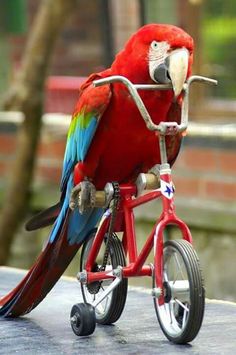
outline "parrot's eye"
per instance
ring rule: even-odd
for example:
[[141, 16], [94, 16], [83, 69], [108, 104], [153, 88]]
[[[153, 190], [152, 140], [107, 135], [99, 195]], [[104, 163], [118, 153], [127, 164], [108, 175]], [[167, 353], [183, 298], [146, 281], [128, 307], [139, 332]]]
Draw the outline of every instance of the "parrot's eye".
[[159, 48], [159, 43], [158, 42], [154, 40], [153, 42], [152, 40], [151, 47], [151, 48], [155, 50]]

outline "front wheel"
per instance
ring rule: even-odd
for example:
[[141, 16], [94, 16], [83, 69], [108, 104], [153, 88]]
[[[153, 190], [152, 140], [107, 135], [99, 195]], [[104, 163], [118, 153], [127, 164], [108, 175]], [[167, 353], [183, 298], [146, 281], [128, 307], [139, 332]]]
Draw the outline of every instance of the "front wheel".
[[[202, 323], [205, 305], [205, 294], [201, 272], [198, 257], [191, 244], [183, 239], [178, 241], [169, 241], [164, 244], [163, 257], [163, 280], [164, 302], [163, 297], [159, 298], [154, 298], [154, 304], [157, 316], [161, 329], [169, 340], [178, 344], [184, 344], [193, 340], [198, 333]], [[159, 266], [155, 265], [155, 269]]]

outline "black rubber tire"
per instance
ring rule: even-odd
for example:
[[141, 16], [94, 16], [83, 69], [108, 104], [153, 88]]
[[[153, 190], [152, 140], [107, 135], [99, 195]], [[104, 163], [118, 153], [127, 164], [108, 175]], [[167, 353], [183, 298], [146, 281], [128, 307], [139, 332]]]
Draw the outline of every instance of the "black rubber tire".
[[[108, 308], [104, 314], [98, 314], [95, 307], [95, 312], [96, 322], [100, 324], [107, 325], [114, 323], [119, 319], [123, 311], [125, 304], [127, 295], [128, 283], [128, 278], [123, 278], [118, 286], [112, 291], [110, 295], [111, 299]], [[114, 269], [118, 266], [126, 266], [126, 261], [122, 244], [116, 234], [114, 233], [111, 238], [110, 243], [109, 257], [111, 261], [112, 269]], [[83, 246], [81, 254], [80, 268], [81, 272], [84, 268], [85, 263], [95, 235], [95, 231], [85, 242]], [[85, 291], [89, 292], [89, 288], [91, 285], [87, 286], [81, 283], [81, 288], [84, 302], [88, 302]], [[84, 289], [87, 288], [87, 290]]]
[[95, 329], [96, 325], [96, 320], [94, 306], [93, 308], [91, 304], [85, 303], [80, 303], [74, 305], [71, 310], [70, 319], [72, 329], [74, 333], [78, 336], [87, 336], [93, 333]]
[[[158, 302], [158, 300], [154, 298], [154, 304], [158, 320], [161, 328], [166, 337], [171, 341], [177, 344], [185, 344], [192, 341], [197, 335], [200, 329], [204, 315], [205, 303], [205, 290], [198, 257], [191, 244], [184, 240], [173, 240], [165, 242], [164, 247], [164, 255], [173, 250], [174, 250], [181, 256], [189, 282], [189, 295], [190, 301], [188, 306], [189, 308], [187, 319], [183, 329], [173, 335], [167, 328], [165, 325], [165, 317], [161, 314]], [[171, 292], [167, 284], [166, 290], [166, 294], [165, 305], [174, 300], [168, 294]], [[176, 317], [177, 323], [179, 322], [178, 317], [182, 316], [179, 311]], [[165, 260], [163, 257], [163, 268], [165, 265]], [[179, 308], [183, 313], [183, 308]], [[168, 282], [164, 283], [168, 284]]]

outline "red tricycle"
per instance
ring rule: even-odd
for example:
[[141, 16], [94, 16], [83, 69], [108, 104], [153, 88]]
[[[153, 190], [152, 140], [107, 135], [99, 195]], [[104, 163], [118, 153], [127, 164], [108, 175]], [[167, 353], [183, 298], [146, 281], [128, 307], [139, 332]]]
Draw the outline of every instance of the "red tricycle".
[[[137, 90], [165, 90], [170, 89], [170, 84], [156, 85], [134, 85], [127, 78], [120, 76], [114, 76], [108, 78], [95, 81], [95, 86], [116, 82], [121, 82], [127, 87], [149, 129], [157, 132], [161, 155], [161, 164], [156, 166], [147, 174], [140, 174], [135, 184], [127, 184], [107, 183], [103, 191], [96, 191], [96, 206], [105, 207], [104, 214], [97, 229], [93, 231], [84, 243], [81, 254], [80, 271], [77, 277], [81, 285], [84, 303], [75, 304], [72, 308], [70, 319], [72, 328], [75, 334], [82, 336], [92, 334], [95, 329], [96, 323], [105, 324], [112, 324], [120, 318], [126, 302], [128, 277], [150, 276], [152, 280], [152, 288], [151, 292], [158, 321], [162, 330], [167, 338], [171, 341], [178, 344], [184, 344], [193, 340], [196, 336], [201, 326], [204, 313], [205, 299], [204, 285], [198, 258], [193, 248], [191, 234], [187, 225], [175, 215], [174, 194], [175, 190], [171, 176], [171, 170], [167, 161], [166, 144], [165, 137], [186, 131], [188, 123], [188, 106], [189, 88], [192, 82], [197, 81], [216, 84], [215, 80], [199, 76], [191, 76], [184, 85], [181, 118], [181, 123], [171, 122], [162, 122], [158, 125], [154, 124], [139, 95]], [[162, 202], [163, 210], [140, 251], [138, 253], [135, 230], [135, 219], [133, 211], [136, 207], [159, 198]], [[170, 224], [178, 227], [180, 239], [164, 241], [164, 231]], [[146, 260], [152, 249], [154, 249], [154, 259], [153, 264], [147, 264]]]

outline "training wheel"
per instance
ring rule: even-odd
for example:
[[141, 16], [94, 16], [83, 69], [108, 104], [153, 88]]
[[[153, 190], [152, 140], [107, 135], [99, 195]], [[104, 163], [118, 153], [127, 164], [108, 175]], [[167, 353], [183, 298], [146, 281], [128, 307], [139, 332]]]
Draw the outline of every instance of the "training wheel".
[[80, 303], [74, 305], [71, 310], [70, 317], [70, 321], [73, 332], [78, 336], [86, 336], [91, 334], [94, 332], [96, 324], [95, 310], [93, 306], [91, 304], [87, 303]]

